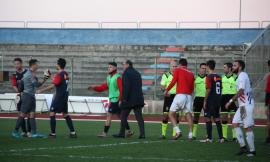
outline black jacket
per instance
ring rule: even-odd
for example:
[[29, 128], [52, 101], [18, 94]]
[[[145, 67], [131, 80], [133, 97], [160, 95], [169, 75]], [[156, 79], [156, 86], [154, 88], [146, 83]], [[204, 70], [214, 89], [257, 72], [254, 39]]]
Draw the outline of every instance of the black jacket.
[[144, 105], [144, 99], [142, 89], [142, 81], [140, 73], [132, 67], [128, 67], [124, 72], [122, 78], [123, 90], [122, 88], [123, 93], [122, 100], [122, 107], [125, 108], [143, 107]]

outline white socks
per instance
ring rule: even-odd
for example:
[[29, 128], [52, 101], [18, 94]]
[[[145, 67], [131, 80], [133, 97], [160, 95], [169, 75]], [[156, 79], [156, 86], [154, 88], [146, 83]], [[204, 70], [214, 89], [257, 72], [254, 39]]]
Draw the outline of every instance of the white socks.
[[250, 151], [250, 152], [255, 151], [254, 140], [254, 135], [253, 131], [249, 131], [251, 132], [246, 132], [246, 138]]
[[193, 137], [193, 136], [192, 132], [189, 132], [188, 137], [190, 139], [194, 138]]
[[[250, 150], [250, 152], [255, 151], [254, 140], [254, 135], [253, 131], [248, 131], [250, 132], [246, 132], [246, 140]], [[244, 147], [245, 146], [245, 142], [244, 138], [243, 133], [240, 127], [236, 127], [238, 128], [234, 128], [237, 138], [238, 141], [240, 145], [240, 147]]]
[[236, 127], [238, 128], [234, 128], [236, 135], [238, 141], [240, 145], [240, 147], [244, 147], [245, 145], [245, 143], [243, 133], [240, 127]]
[[180, 133], [181, 131], [179, 127], [177, 126], [173, 128], [175, 132], [176, 133]]

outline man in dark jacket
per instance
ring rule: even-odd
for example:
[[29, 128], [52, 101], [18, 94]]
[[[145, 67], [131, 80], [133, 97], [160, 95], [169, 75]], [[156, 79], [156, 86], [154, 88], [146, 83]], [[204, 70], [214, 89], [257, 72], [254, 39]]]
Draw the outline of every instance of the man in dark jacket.
[[127, 124], [127, 120], [131, 110], [133, 110], [140, 129], [140, 134], [139, 138], [141, 139], [145, 139], [144, 120], [142, 114], [142, 109], [144, 106], [144, 99], [142, 89], [142, 81], [141, 76], [139, 72], [133, 68], [133, 63], [129, 60], [127, 60], [123, 65], [123, 70], [124, 70], [122, 78], [123, 90], [122, 88], [123, 93], [121, 107], [122, 108], [121, 115], [121, 126], [119, 134], [113, 135], [114, 137], [119, 138], [124, 138], [125, 136], [125, 128]]

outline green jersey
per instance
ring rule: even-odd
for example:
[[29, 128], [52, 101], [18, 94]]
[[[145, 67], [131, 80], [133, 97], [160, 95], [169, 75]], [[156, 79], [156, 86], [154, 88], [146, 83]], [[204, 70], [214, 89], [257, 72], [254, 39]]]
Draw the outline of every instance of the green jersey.
[[237, 76], [233, 74], [234, 75], [229, 76], [229, 77], [225, 75], [222, 76], [222, 95], [233, 95], [237, 93], [236, 84], [236, 82]]
[[120, 94], [118, 85], [117, 84], [117, 79], [122, 76], [118, 73], [114, 74], [113, 76], [109, 75], [107, 77], [107, 84], [109, 92], [109, 98], [110, 102], [118, 102]]
[[195, 97], [205, 97], [206, 93], [206, 76], [200, 77], [202, 76], [197, 75], [195, 78], [194, 85]]
[[[171, 82], [173, 78], [173, 74], [172, 76], [171, 72], [167, 72], [162, 75], [161, 84], [163, 86], [166, 88], [168, 87]], [[176, 94], [176, 85], [174, 85], [174, 86], [169, 92], [169, 94]]]

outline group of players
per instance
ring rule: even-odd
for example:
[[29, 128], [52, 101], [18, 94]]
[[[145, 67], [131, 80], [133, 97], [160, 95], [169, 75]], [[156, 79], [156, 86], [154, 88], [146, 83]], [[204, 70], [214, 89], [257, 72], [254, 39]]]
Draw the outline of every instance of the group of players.
[[[161, 86], [164, 91], [164, 101], [162, 127], [162, 138], [165, 140], [169, 119], [173, 126], [173, 139], [176, 140], [182, 135], [179, 125], [179, 111], [184, 112], [187, 120], [189, 129], [188, 138], [190, 140], [196, 139], [199, 119], [202, 108], [204, 113], [206, 125], [207, 138], [201, 142], [212, 143], [212, 122], [216, 123], [218, 135], [218, 142], [222, 143], [228, 140], [228, 123], [232, 120], [232, 132], [233, 140], [237, 140], [240, 145], [240, 150], [238, 155], [247, 154], [247, 156], [252, 156], [256, 155], [254, 144], [254, 136], [253, 131], [254, 121], [253, 117], [254, 101], [250, 81], [248, 75], [244, 72], [245, 64], [242, 60], [237, 60], [232, 63], [224, 63], [224, 75], [221, 76], [215, 73], [215, 60], [210, 60], [205, 63], [201, 63], [196, 77], [187, 67], [188, 63], [186, 59], [180, 59], [179, 62], [173, 60], [170, 64], [170, 71], [162, 75]], [[29, 69], [23, 69], [21, 58], [15, 58], [14, 61], [16, 72], [13, 76], [12, 81], [13, 86], [20, 100], [17, 106], [19, 113], [15, 128], [11, 135], [18, 139], [23, 136], [27, 136], [35, 138], [46, 137], [45, 135], [36, 132], [35, 111], [35, 97], [36, 89], [40, 87], [49, 79], [51, 75], [50, 71], [45, 71], [43, 81], [38, 81], [36, 74], [38, 67], [38, 61], [34, 59], [29, 60]], [[68, 114], [68, 75], [65, 69], [66, 63], [65, 59], [59, 58], [56, 65], [58, 72], [54, 77], [50, 86], [36, 90], [40, 93], [54, 89], [56, 90], [50, 109], [50, 122], [51, 132], [48, 136], [56, 138], [56, 113], [62, 113], [70, 130], [70, 138], [78, 138], [73, 125], [72, 120]], [[106, 81], [100, 86], [90, 86], [88, 90], [94, 90], [100, 92], [105, 90], [109, 90], [109, 98], [111, 103], [109, 108], [103, 132], [97, 136], [101, 137], [106, 137], [111, 124], [112, 115], [115, 114], [120, 118], [121, 110], [120, 106], [122, 98], [122, 83], [121, 76], [117, 71], [117, 65], [114, 61], [108, 64], [108, 75]], [[126, 132], [125, 136], [128, 137], [134, 134], [127, 123], [125, 126]], [[242, 130], [239, 126], [243, 126], [245, 131], [247, 144], [246, 144]], [[18, 133], [20, 128], [22, 128], [22, 134]], [[142, 132], [144, 132], [144, 126], [142, 126]], [[193, 104], [193, 93], [195, 98]], [[235, 103], [237, 101], [238, 109]], [[146, 138], [143, 133], [142, 137]]]
[[[71, 117], [68, 114], [68, 95], [69, 97], [68, 88], [68, 80], [69, 80], [67, 72], [65, 70], [66, 63], [65, 59], [61, 58], [58, 59], [56, 67], [57, 67], [57, 73], [54, 77], [51, 84], [47, 87], [36, 90], [39, 88], [50, 78], [51, 74], [49, 70], [45, 71], [43, 80], [39, 81], [36, 75], [38, 68], [38, 60], [34, 59], [30, 59], [28, 69], [23, 68], [21, 58], [14, 58], [14, 64], [16, 69], [16, 73], [12, 77], [12, 83], [13, 87], [17, 94], [19, 101], [17, 105], [18, 115], [14, 131], [12, 132], [12, 136], [16, 138], [26, 137], [39, 138], [44, 138], [48, 136], [38, 133], [37, 132], [35, 116], [36, 102], [35, 94], [55, 89], [55, 92], [52, 103], [50, 107], [50, 123], [51, 133], [48, 135], [53, 138], [57, 137], [56, 136], [56, 113], [62, 113], [65, 120], [70, 130], [69, 138], [77, 138], [77, 135], [75, 131]], [[20, 127], [22, 130], [22, 135], [19, 131]], [[26, 123], [25, 118], [28, 118]]]
[[[237, 140], [240, 145], [240, 150], [237, 155], [247, 154], [247, 156], [255, 156], [256, 154], [254, 143], [254, 135], [253, 131], [254, 121], [253, 117], [254, 103], [250, 81], [246, 72], [244, 72], [245, 64], [243, 60], [237, 60], [232, 63], [225, 63], [223, 69], [224, 75], [220, 76], [215, 71], [216, 64], [214, 60], [210, 60], [205, 63], [201, 63], [197, 74], [195, 77], [192, 72], [188, 70], [187, 66], [188, 64], [186, 59], [179, 59], [179, 66], [176, 60], [170, 63], [170, 72], [163, 74], [161, 82], [162, 88], [165, 92], [163, 111], [162, 130], [162, 139], [166, 139], [166, 132], [168, 125], [168, 121], [170, 120], [173, 126], [173, 139], [177, 139], [182, 136], [179, 126], [179, 117], [178, 112], [181, 111], [185, 113], [189, 128], [188, 139], [191, 140], [196, 139], [199, 119], [202, 109], [203, 109], [206, 124], [206, 132], [207, 136], [205, 140], [200, 140], [200, 142], [211, 143], [213, 142], [212, 131], [212, 122], [216, 123], [218, 135], [218, 142], [223, 143], [228, 140], [228, 122], [232, 120], [232, 132], [233, 140]], [[248, 148], [246, 145], [243, 133], [240, 126], [244, 127]], [[193, 92], [195, 97], [193, 104]], [[238, 108], [235, 103], [237, 100]]]

